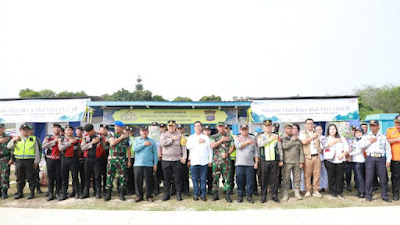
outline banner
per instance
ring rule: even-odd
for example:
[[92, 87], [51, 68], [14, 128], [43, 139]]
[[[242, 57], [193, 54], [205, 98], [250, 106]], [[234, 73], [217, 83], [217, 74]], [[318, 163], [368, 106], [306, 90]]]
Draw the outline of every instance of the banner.
[[293, 100], [295, 99], [285, 100], [261, 100], [252, 102], [250, 112], [254, 123], [260, 123], [267, 119], [269, 119], [275, 122], [304, 122], [306, 118], [311, 118], [315, 121], [340, 121], [359, 120], [359, 115], [358, 98], [339, 98], [337, 99], [301, 99]]
[[174, 120], [178, 123], [187, 124], [192, 124], [197, 121], [206, 124], [213, 124], [227, 119], [227, 114], [223, 111], [215, 109], [122, 109], [115, 112], [111, 117], [116, 121], [121, 121], [127, 124], [149, 124], [153, 122], [165, 123], [169, 120]]
[[66, 122], [81, 121], [83, 115], [85, 110], [88, 99], [67, 99], [63, 100], [28, 100], [6, 101], [0, 101], [0, 123], [13, 123], [36, 122]]

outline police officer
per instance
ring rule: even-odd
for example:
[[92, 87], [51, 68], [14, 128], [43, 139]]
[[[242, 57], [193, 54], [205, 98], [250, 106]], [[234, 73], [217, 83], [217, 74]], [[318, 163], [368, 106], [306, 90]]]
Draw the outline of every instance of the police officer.
[[85, 165], [84, 164], [85, 176], [85, 185], [84, 192], [80, 199], [84, 199], [89, 197], [89, 193], [91, 174], [94, 173], [94, 185], [96, 188], [96, 198], [101, 198], [101, 186], [100, 182], [101, 172], [101, 166], [100, 161], [105, 147], [105, 143], [102, 137], [95, 132], [92, 124], [86, 124], [84, 127], [85, 133], [84, 137], [81, 143], [81, 150], [84, 151]]
[[218, 122], [217, 125], [218, 133], [210, 137], [210, 145], [213, 150], [213, 191], [214, 197], [213, 195], [212, 201], [219, 200], [219, 196], [218, 192], [219, 186], [219, 179], [221, 174], [224, 180], [225, 180], [224, 189], [226, 192], [226, 196], [225, 198], [227, 202], [232, 202], [230, 195], [230, 191], [231, 185], [229, 180], [230, 174], [230, 163], [229, 154], [233, 153], [234, 145], [234, 141], [231, 135], [227, 134], [225, 131], [225, 122]]
[[121, 201], [125, 201], [125, 197], [126, 179], [126, 170], [132, 166], [131, 161], [131, 152], [129, 144], [129, 135], [123, 132], [124, 130], [124, 124], [120, 121], [115, 121], [115, 136], [109, 138], [110, 148], [107, 167], [107, 178], [106, 187], [107, 193], [103, 200], [108, 201], [111, 197], [112, 186], [116, 171], [118, 173], [119, 195]]
[[39, 147], [35, 136], [29, 136], [28, 133], [29, 128], [27, 124], [22, 124], [20, 127], [20, 131], [21, 135], [15, 137], [8, 143], [7, 148], [9, 149], [13, 149], [9, 163], [9, 165], [15, 162], [16, 171], [17, 177], [17, 188], [18, 194], [13, 199], [18, 199], [23, 198], [23, 189], [27, 178], [29, 184], [30, 192], [28, 199], [34, 198], [35, 182], [35, 170], [38, 166], [40, 160]]
[[61, 154], [61, 160], [62, 192], [62, 196], [58, 199], [61, 201], [67, 199], [67, 192], [69, 180], [69, 172], [71, 171], [72, 178], [73, 190], [69, 197], [74, 197], [78, 199], [80, 194], [79, 189], [78, 173], [79, 161], [78, 156], [80, 151], [79, 140], [73, 136], [74, 128], [69, 125], [65, 125], [65, 137], [63, 141], [59, 140], [58, 146], [60, 150]]
[[[47, 166], [47, 170], [49, 181], [48, 183], [49, 195], [47, 199], [49, 202], [55, 198], [60, 198], [61, 182], [62, 182], [61, 175], [61, 167], [60, 152], [58, 146], [59, 140], [63, 141], [64, 137], [61, 134], [61, 125], [57, 123], [54, 123], [52, 128], [53, 132], [53, 135], [48, 135], [44, 140], [42, 146], [46, 150]], [[54, 196], [54, 185], [56, 185], [56, 193]]]
[[11, 158], [11, 153], [10, 149], [7, 148], [7, 144], [11, 141], [11, 136], [5, 133], [5, 126], [2, 122], [0, 125], [0, 181], [1, 187], [0, 192], [0, 196], [4, 199], [8, 198], [9, 179], [10, 173], [10, 167], [9, 162]]
[[387, 170], [390, 166], [392, 157], [390, 144], [387, 140], [386, 136], [379, 133], [380, 126], [378, 121], [372, 120], [369, 123], [371, 131], [367, 134], [363, 136], [358, 145], [361, 148], [366, 148], [365, 152], [366, 152], [365, 174], [366, 178], [365, 182], [366, 192], [366, 201], [372, 201], [372, 194], [373, 182], [375, 171], [378, 176], [380, 181], [381, 190], [381, 194], [382, 200], [386, 202], [390, 202], [387, 191], [388, 191]]

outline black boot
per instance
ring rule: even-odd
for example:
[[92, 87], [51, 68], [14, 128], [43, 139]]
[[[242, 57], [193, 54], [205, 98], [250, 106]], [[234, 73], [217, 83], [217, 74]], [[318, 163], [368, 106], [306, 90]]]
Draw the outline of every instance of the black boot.
[[18, 190], [17, 194], [14, 196], [14, 199], [20, 199], [24, 197], [23, 195], [23, 191], [22, 190]]
[[62, 193], [58, 199], [60, 201], [66, 200], [68, 198], [67, 195], [67, 190], [63, 190]]
[[280, 203], [280, 201], [277, 195], [274, 195], [272, 198], [273, 201], [277, 203]]
[[226, 201], [230, 203], [232, 202], [232, 200], [230, 196], [230, 192], [228, 190], [226, 193]]
[[219, 196], [218, 192], [215, 192], [214, 195], [211, 200], [214, 201], [215, 201], [219, 200]]
[[154, 191], [154, 195], [156, 195], [160, 194], [160, 189], [159, 184], [156, 184], [155, 187]]
[[101, 197], [101, 190], [99, 189], [97, 189], [96, 196], [96, 198], [100, 199]]
[[48, 192], [49, 194], [47, 198], [47, 202], [48, 201], [54, 200], [55, 196], [54, 195], [54, 191], [50, 191]]
[[1, 199], [2, 198], [3, 199], [7, 199], [8, 197], [8, 192], [7, 194], [8, 190], [9, 189], [4, 189], [2, 195]]
[[162, 199], [162, 201], [165, 201], [170, 200], [170, 195], [169, 191], [165, 191], [164, 195]]
[[55, 198], [59, 199], [61, 197], [60, 193], [60, 189], [57, 189], [56, 191]]
[[181, 192], [176, 192], [176, 197], [177, 201], [182, 201]]
[[42, 194], [43, 193], [41, 189], [40, 184], [37, 186], [37, 194]]
[[240, 196], [239, 194], [237, 202], [240, 203], [244, 202], [243, 201], [243, 196]]
[[119, 197], [121, 201], [125, 201], [126, 200], [125, 197], [125, 192], [126, 191], [122, 190], [121, 189]]
[[84, 194], [80, 196], [80, 199], [84, 199], [89, 197], [89, 189], [87, 188], [85, 188], [83, 193]]
[[267, 197], [265, 196], [261, 196], [260, 203], [265, 203], [267, 201]]
[[27, 199], [33, 199], [34, 197], [34, 193], [35, 189], [33, 187], [32, 190], [30, 192], [30, 194], [29, 194]]
[[247, 201], [250, 203], [254, 203], [254, 200], [252, 199], [252, 195], [247, 195]]
[[106, 190], [106, 195], [104, 197], [104, 201], [109, 201], [111, 198], [111, 189], [107, 189], [109, 190]]

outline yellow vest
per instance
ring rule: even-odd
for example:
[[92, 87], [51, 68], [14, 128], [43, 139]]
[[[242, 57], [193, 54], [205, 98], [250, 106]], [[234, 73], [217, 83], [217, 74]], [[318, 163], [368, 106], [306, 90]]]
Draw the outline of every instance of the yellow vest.
[[17, 159], [34, 159], [35, 157], [35, 151], [36, 137], [34, 136], [29, 136], [25, 141], [23, 138], [15, 144], [14, 151], [14, 157]]

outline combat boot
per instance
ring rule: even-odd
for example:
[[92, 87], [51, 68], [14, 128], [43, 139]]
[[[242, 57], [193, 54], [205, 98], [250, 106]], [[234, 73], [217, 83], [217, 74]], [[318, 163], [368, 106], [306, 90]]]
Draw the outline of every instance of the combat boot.
[[226, 193], [226, 201], [230, 203], [232, 202], [232, 200], [230, 196], [230, 192], [228, 190]]
[[302, 200], [303, 199], [300, 193], [300, 191], [301, 190], [297, 189], [295, 191], [295, 196], [298, 200]]
[[101, 190], [99, 189], [97, 189], [96, 194], [96, 198], [99, 199], [101, 198]]
[[89, 190], [90, 189], [86, 188], [85, 187], [83, 195], [80, 196], [80, 199], [84, 199], [89, 197]]
[[1, 197], [3, 199], [7, 199], [8, 197], [8, 192], [7, 194], [8, 190], [9, 189], [4, 189]]
[[56, 191], [55, 198], [59, 199], [61, 197], [60, 193], [60, 189], [56, 189]]
[[214, 195], [211, 200], [214, 201], [215, 201], [219, 200], [219, 196], [218, 192], [215, 192]]
[[243, 201], [243, 196], [239, 195], [238, 198], [237, 202], [240, 203], [244, 202]]
[[24, 197], [23, 194], [22, 190], [20, 191], [18, 191], [16, 195], [15, 194], [14, 199], [20, 199]]
[[29, 194], [27, 199], [33, 199], [34, 197], [34, 193], [35, 189], [33, 187], [32, 190], [30, 192], [30, 194]]
[[40, 184], [37, 186], [37, 194], [42, 194], [43, 193], [41, 189]]
[[169, 191], [165, 191], [164, 196], [162, 199], [162, 201], [165, 201], [170, 200], [170, 196]]
[[182, 201], [181, 192], [176, 192], [176, 195], [177, 201]]
[[124, 190], [121, 190], [120, 192], [120, 196], [119, 197], [121, 201], [125, 201], [126, 200], [125, 197]]
[[67, 199], [67, 191], [65, 190], [63, 190], [61, 195], [58, 199], [58, 201], [62, 201]]
[[260, 203], [263, 203], [267, 202], [267, 197], [264, 195], [262, 195], [260, 201]]
[[104, 197], [104, 201], [109, 201], [111, 198], [111, 189], [107, 189], [106, 191], [106, 195]]
[[283, 196], [282, 200], [284, 201], [288, 201], [289, 197], [288, 194], [288, 190], [283, 190]]
[[54, 191], [49, 191], [49, 196], [48, 194], [47, 201], [49, 201], [54, 200]]
[[247, 201], [250, 203], [254, 203], [254, 199], [253, 201], [252, 196], [251, 194], [249, 195], [247, 195]]

